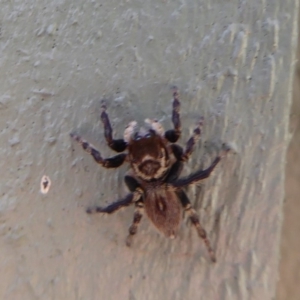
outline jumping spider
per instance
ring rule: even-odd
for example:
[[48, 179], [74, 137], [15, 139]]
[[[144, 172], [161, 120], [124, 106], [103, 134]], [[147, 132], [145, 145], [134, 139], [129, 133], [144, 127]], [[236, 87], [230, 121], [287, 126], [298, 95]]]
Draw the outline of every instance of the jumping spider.
[[212, 261], [216, 262], [216, 258], [204, 229], [201, 225], [197, 214], [183, 189], [191, 184], [195, 184], [208, 177], [219, 162], [222, 155], [217, 156], [207, 169], [198, 171], [184, 178], [179, 178], [183, 165], [193, 152], [195, 143], [199, 140], [203, 121], [201, 119], [187, 143], [185, 150], [180, 146], [175, 144], [181, 135], [180, 106], [178, 91], [174, 87], [173, 92], [173, 104], [172, 121], [175, 128], [165, 132], [161, 124], [157, 120], [146, 119], [149, 129], [142, 128], [135, 130], [137, 125], [135, 121], [129, 123], [124, 132], [124, 139], [113, 140], [113, 131], [104, 105], [101, 117], [104, 128], [104, 133], [107, 144], [113, 150], [117, 152], [128, 151], [110, 158], [103, 159], [100, 152], [78, 135], [71, 134], [71, 137], [81, 145], [83, 149], [93, 156], [94, 160], [105, 168], [116, 168], [122, 165], [126, 160], [130, 165], [130, 169], [125, 177], [125, 181], [130, 193], [122, 199], [105, 207], [94, 206], [87, 209], [86, 213], [105, 213], [110, 214], [123, 207], [134, 204], [135, 208], [133, 220], [126, 242], [127, 246], [131, 245], [132, 238], [136, 233], [144, 211], [157, 229], [167, 237], [174, 238], [177, 234], [182, 218], [182, 211], [187, 213], [198, 234], [204, 241]]

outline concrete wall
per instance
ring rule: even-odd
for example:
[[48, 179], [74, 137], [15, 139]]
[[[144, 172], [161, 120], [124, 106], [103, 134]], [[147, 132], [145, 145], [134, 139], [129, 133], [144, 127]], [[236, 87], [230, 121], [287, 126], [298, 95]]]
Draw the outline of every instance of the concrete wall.
[[[284, 206], [284, 219], [281, 237], [281, 258], [279, 272], [279, 279], [277, 293], [277, 300], [283, 300], [287, 299], [292, 300], [298, 300], [300, 296], [300, 288], [299, 284], [300, 278], [300, 251], [299, 253], [300, 243], [299, 235], [300, 229], [300, 203], [299, 199], [300, 191], [300, 116], [300, 73], [299, 62], [296, 63], [293, 91], [293, 102], [290, 114], [290, 125], [291, 141], [287, 153], [286, 176], [286, 180], [285, 184], [286, 192]], [[297, 61], [300, 57], [299, 36], [299, 28], [300, 24], [298, 21], [298, 40]]]
[[[290, 0], [216, 1], [49, 1], [1, 1], [0, 20], [1, 33], [0, 114], [1, 167], [2, 171], [0, 209], [0, 299], [244, 299], [272, 299], [275, 293], [284, 189], [285, 156], [289, 140], [288, 125], [296, 44], [298, 2]], [[216, 154], [215, 149], [224, 141], [230, 144], [234, 151], [222, 161], [212, 176], [201, 185], [189, 189], [188, 193], [216, 250], [218, 262], [214, 265], [209, 262], [204, 245], [188, 222], [183, 223], [179, 237], [173, 241], [165, 239], [156, 232], [145, 217], [132, 248], [126, 248], [124, 242], [134, 209], [129, 208], [109, 217], [89, 216], [84, 211], [88, 205], [109, 203], [127, 193], [122, 180], [127, 167], [116, 170], [106, 170], [96, 165], [92, 159], [70, 140], [69, 133], [75, 130], [98, 147], [104, 156], [112, 155], [105, 144], [99, 120], [100, 100], [105, 98], [116, 136], [122, 136], [125, 124], [134, 119], [141, 122], [147, 117], [162, 119], [166, 128], [170, 127], [171, 99], [169, 88], [174, 84], [181, 90], [183, 134], [181, 145], [186, 141], [199, 117], [205, 117], [205, 127], [200, 145], [184, 170], [185, 174], [209, 164]], [[40, 194], [40, 180], [44, 174], [53, 182], [47, 195]]]

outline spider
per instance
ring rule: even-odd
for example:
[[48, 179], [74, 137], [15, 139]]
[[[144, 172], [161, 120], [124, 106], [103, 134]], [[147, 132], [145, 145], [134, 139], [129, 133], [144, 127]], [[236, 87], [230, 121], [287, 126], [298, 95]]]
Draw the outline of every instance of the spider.
[[216, 262], [216, 256], [211, 246], [205, 230], [200, 224], [198, 215], [192, 206], [184, 190], [189, 184], [195, 184], [209, 176], [221, 159], [225, 151], [221, 152], [207, 169], [199, 170], [184, 178], [179, 178], [183, 165], [189, 158], [193, 152], [195, 143], [199, 140], [203, 123], [203, 118], [199, 121], [184, 149], [176, 143], [181, 134], [180, 107], [179, 95], [177, 88], [173, 88], [173, 102], [172, 121], [174, 128], [166, 132], [157, 120], [145, 119], [149, 129], [142, 128], [136, 130], [137, 123], [133, 120], [125, 129], [123, 139], [113, 139], [113, 132], [106, 109], [106, 105], [102, 106], [101, 120], [104, 126], [104, 133], [107, 144], [113, 150], [117, 152], [128, 151], [109, 158], [103, 158], [98, 150], [79, 136], [72, 133], [71, 137], [81, 145], [84, 150], [91, 154], [96, 162], [106, 168], [119, 168], [125, 161], [131, 165], [124, 179], [130, 193], [123, 198], [105, 207], [96, 206], [90, 207], [85, 211], [89, 214], [96, 213], [105, 213], [110, 214], [124, 207], [134, 204], [135, 208], [133, 219], [126, 241], [127, 246], [131, 245], [133, 237], [137, 232], [144, 210], [155, 227], [167, 237], [172, 238], [176, 237], [183, 217], [183, 211], [188, 214], [191, 221], [195, 227], [200, 238], [202, 238], [206, 246], [212, 262]]

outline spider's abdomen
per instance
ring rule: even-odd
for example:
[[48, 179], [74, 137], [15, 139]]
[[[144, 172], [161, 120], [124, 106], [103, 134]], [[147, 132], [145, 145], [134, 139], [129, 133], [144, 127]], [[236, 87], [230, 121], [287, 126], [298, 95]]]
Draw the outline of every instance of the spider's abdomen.
[[158, 189], [151, 191], [147, 192], [144, 200], [145, 210], [149, 218], [158, 230], [163, 233], [167, 237], [174, 238], [177, 234], [181, 222], [182, 216], [182, 207], [176, 194], [171, 191], [167, 191], [163, 189]]

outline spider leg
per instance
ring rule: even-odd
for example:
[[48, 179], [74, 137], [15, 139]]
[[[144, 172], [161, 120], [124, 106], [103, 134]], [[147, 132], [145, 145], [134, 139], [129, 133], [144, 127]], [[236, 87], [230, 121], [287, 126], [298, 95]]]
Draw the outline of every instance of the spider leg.
[[71, 137], [80, 144], [85, 151], [92, 155], [95, 161], [99, 164], [106, 168], [116, 168], [122, 165], [124, 162], [126, 158], [127, 154], [123, 153], [110, 158], [105, 158], [107, 159], [102, 158], [100, 152], [97, 150], [91, 145], [86, 141], [81, 138], [81, 137], [74, 134], [70, 134]]
[[177, 194], [185, 211], [189, 214], [189, 217], [192, 223], [195, 227], [197, 231], [199, 237], [203, 239], [204, 242], [209, 253], [210, 258], [212, 262], [216, 262], [216, 257], [214, 252], [211, 246], [205, 230], [201, 225], [199, 219], [199, 217], [195, 210], [192, 206], [185, 192], [181, 190], [177, 192]]
[[129, 175], [126, 175], [124, 179], [125, 183], [129, 190], [129, 191], [133, 192], [137, 189], [140, 188], [140, 185], [137, 180], [133, 177]]
[[132, 243], [133, 237], [137, 232], [138, 227], [143, 215], [144, 207], [143, 201], [141, 200], [139, 201], [137, 201], [135, 205], [135, 210], [132, 224], [131, 225], [129, 228], [129, 233], [126, 239], [126, 244], [129, 248], [130, 247]]
[[230, 149], [227, 145], [223, 145], [223, 148], [219, 154], [208, 168], [204, 170], [200, 170], [186, 177], [182, 178], [180, 178], [172, 182], [171, 183], [172, 186], [176, 188], [182, 188], [187, 186], [188, 185], [196, 183], [208, 177], [220, 161], [230, 150]]
[[176, 180], [179, 176], [180, 175], [183, 168], [183, 164], [182, 155], [183, 151], [182, 147], [176, 144], [171, 144], [170, 146], [175, 157], [177, 161], [172, 165], [165, 179], [165, 182], [169, 182], [168, 183]]
[[[137, 232], [138, 227], [140, 222], [143, 215], [144, 207], [143, 200], [141, 199], [135, 203], [135, 210], [134, 214], [133, 221], [129, 229], [129, 234], [126, 239], [126, 245], [129, 247], [131, 245], [133, 237]], [[126, 175], [124, 179], [127, 186], [130, 191], [133, 192], [137, 190], [141, 191], [140, 185], [137, 180], [133, 177], [129, 175]]]
[[174, 143], [178, 140], [181, 134], [181, 126], [180, 115], [179, 110], [180, 112], [180, 106], [179, 95], [177, 87], [174, 87], [173, 90], [173, 103], [172, 120], [174, 127], [174, 129], [169, 130], [165, 132], [165, 137], [169, 142]]
[[188, 176], [183, 178], [179, 178], [179, 179], [171, 183], [172, 185], [173, 186], [177, 188], [182, 188], [191, 184], [195, 184], [204, 179], [210, 176], [211, 173], [219, 162], [221, 160], [221, 156], [217, 156], [210, 166], [206, 169], [204, 170], [200, 170]]
[[183, 169], [183, 163], [182, 161], [178, 161], [173, 164], [166, 177], [165, 182], [169, 183], [174, 181], [177, 180]]
[[127, 144], [123, 139], [119, 139], [115, 140], [112, 136], [113, 132], [109, 119], [108, 115], [106, 112], [106, 107], [104, 104], [102, 107], [103, 110], [101, 114], [101, 120], [104, 126], [104, 135], [108, 145], [111, 149], [117, 152], [122, 152], [126, 149], [127, 145]]
[[142, 193], [141, 189], [138, 189], [134, 192], [129, 194], [124, 198], [105, 207], [95, 206], [87, 208], [86, 212], [89, 214], [96, 213], [105, 213], [110, 214], [120, 209], [120, 208], [128, 206], [138, 201], [141, 197]]
[[184, 161], [188, 160], [190, 156], [194, 150], [195, 143], [200, 139], [201, 131], [201, 129], [203, 125], [203, 118], [201, 118], [197, 125], [198, 126], [194, 129], [193, 134], [187, 142], [186, 144], [186, 148], [183, 154], [182, 153], [182, 158]]

